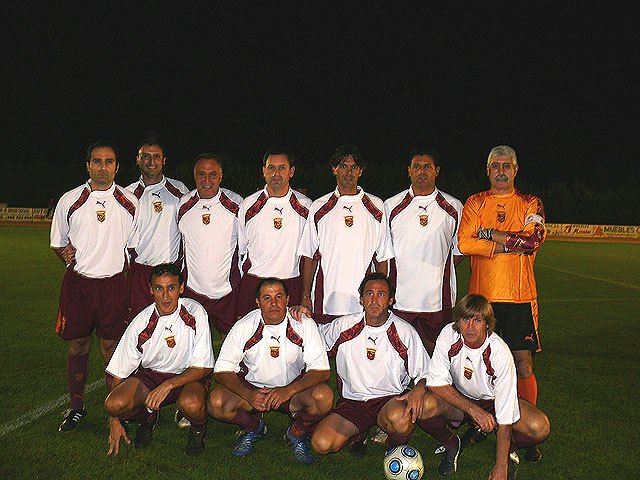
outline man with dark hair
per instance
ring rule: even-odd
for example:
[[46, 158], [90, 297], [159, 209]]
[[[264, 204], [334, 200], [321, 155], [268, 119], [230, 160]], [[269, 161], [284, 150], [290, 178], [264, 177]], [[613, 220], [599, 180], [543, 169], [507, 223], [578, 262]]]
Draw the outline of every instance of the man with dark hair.
[[[342, 315], [353, 314], [360, 310], [357, 288], [361, 278], [375, 265], [375, 270], [387, 274], [387, 260], [393, 256], [383, 204], [379, 198], [365, 192], [357, 185], [364, 168], [361, 152], [354, 146], [344, 145], [337, 148], [331, 158], [332, 173], [336, 178], [336, 190], [321, 197], [312, 203], [298, 251], [303, 257], [302, 282], [302, 300], [300, 306], [294, 308], [294, 315], [302, 313], [313, 316], [317, 323], [326, 323]], [[313, 303], [311, 297], [315, 277], [315, 297]]]
[[239, 425], [244, 431], [232, 452], [233, 456], [246, 456], [252, 453], [255, 445], [267, 432], [267, 427], [262, 419], [262, 413], [269, 411], [278, 411], [291, 416], [292, 420], [284, 438], [292, 448], [295, 460], [303, 464], [309, 464], [313, 461], [308, 444], [308, 432], [310, 427], [324, 416], [331, 408], [333, 401], [332, 391], [326, 383], [330, 376], [330, 368], [326, 352], [316, 324], [306, 316], [300, 321], [293, 320], [287, 311], [288, 297], [285, 281], [275, 278], [265, 278], [258, 283], [256, 304], [260, 307], [237, 321], [223, 342], [214, 371], [216, 385], [210, 394], [208, 403], [209, 413], [218, 420]]
[[141, 173], [140, 179], [126, 188], [139, 199], [139, 228], [140, 236], [137, 247], [131, 252], [131, 266], [128, 274], [129, 284], [129, 302], [131, 319], [154, 300], [149, 291], [149, 275], [153, 266], [163, 263], [177, 263], [180, 259], [180, 234], [177, 224], [177, 212], [179, 200], [189, 190], [182, 182], [164, 177], [163, 172], [166, 161], [164, 147], [157, 138], [145, 138], [139, 143], [136, 163]]
[[237, 316], [241, 317], [256, 307], [253, 292], [260, 279], [268, 277], [275, 277], [283, 279], [287, 285], [291, 303], [297, 306], [301, 301], [301, 285], [300, 268], [301, 258], [297, 251], [305, 222], [308, 216], [311, 200], [299, 192], [290, 188], [290, 180], [295, 172], [294, 155], [286, 148], [272, 147], [264, 154], [262, 171], [266, 184], [264, 188], [245, 198], [240, 207], [238, 216], [239, 226], [239, 251], [243, 258], [243, 275], [238, 296], [238, 305]]
[[[64, 432], [71, 431], [87, 414], [84, 405], [84, 391], [87, 379], [88, 365], [88, 356], [92, 343], [92, 333], [94, 329], [99, 339], [100, 353], [106, 365], [117, 343], [125, 329], [128, 316], [127, 295], [127, 285], [124, 273], [127, 262], [126, 249], [137, 247], [137, 223], [138, 201], [134, 196], [114, 183], [119, 164], [115, 147], [111, 143], [102, 141], [93, 144], [87, 149], [86, 168], [90, 178], [86, 183], [64, 194], [56, 206], [51, 228], [51, 246], [67, 267], [61, 289], [56, 332], [68, 343], [67, 380], [71, 404], [58, 430]], [[110, 378], [106, 377], [109, 389]]]
[[412, 324], [418, 332], [429, 354], [432, 354], [436, 339], [444, 325], [451, 322], [451, 310], [456, 300], [456, 284], [455, 265], [463, 259], [457, 247], [457, 234], [463, 206], [460, 201], [436, 188], [436, 180], [440, 172], [440, 163], [438, 151], [417, 147], [409, 153], [408, 175], [411, 181], [411, 187], [385, 201], [385, 210], [388, 220], [395, 258], [391, 260], [390, 277], [396, 279], [397, 291], [394, 313]]
[[[535, 406], [537, 399], [537, 382], [533, 370], [533, 353], [541, 350], [538, 332], [538, 306], [534, 264], [536, 253], [546, 238], [544, 207], [541, 200], [535, 196], [521, 193], [515, 189], [514, 181], [519, 169], [515, 150], [507, 145], [501, 145], [492, 149], [488, 155], [486, 172], [491, 186], [490, 190], [474, 194], [465, 202], [459, 232], [459, 247], [461, 252], [471, 257], [471, 272], [469, 292], [482, 294], [491, 301], [497, 320], [496, 330], [512, 351], [516, 366], [519, 393]], [[528, 461], [537, 461], [542, 457], [538, 449], [529, 449], [525, 455]]]
[[118, 455], [121, 438], [130, 443], [127, 431], [128, 421], [135, 420], [138, 424], [134, 446], [143, 449], [152, 442], [152, 432], [157, 423], [159, 410], [164, 405], [175, 403], [190, 421], [191, 425], [186, 455], [197, 455], [204, 450], [204, 434], [208, 417], [205, 404], [214, 359], [207, 313], [197, 301], [180, 297], [184, 290], [184, 278], [179, 268], [167, 262], [153, 268], [150, 275], [150, 288], [154, 301], [134, 318], [122, 337], [106, 369], [114, 377], [112, 390], [105, 401], [105, 407], [110, 416], [110, 430], [108, 455]]
[[549, 421], [546, 415], [525, 399], [518, 397], [514, 360], [507, 345], [493, 330], [496, 323], [491, 305], [483, 295], [471, 294], [461, 299], [453, 310], [454, 323], [445, 326], [437, 341], [427, 377], [429, 392], [425, 397], [418, 425], [443, 444], [444, 450], [438, 470], [441, 475], [448, 475], [456, 471], [458, 458], [462, 446], [460, 438], [449, 431], [447, 422], [459, 425], [465, 421], [471, 422], [487, 433], [496, 430], [496, 462], [489, 479], [515, 479], [517, 464], [509, 455], [518, 448], [529, 447], [544, 441], [549, 433]]
[[[323, 454], [337, 452], [349, 443], [357, 444], [363, 440], [369, 428], [376, 425], [389, 433], [386, 442], [389, 448], [407, 443], [412, 433], [423, 402], [429, 358], [417, 332], [410, 324], [393, 314], [389, 309], [393, 302], [394, 287], [392, 282], [382, 273], [374, 273], [365, 276], [358, 289], [364, 312], [340, 317], [319, 327], [329, 354], [336, 357], [336, 369], [340, 396], [333, 411], [317, 425], [312, 437], [312, 445], [315, 451]], [[409, 389], [411, 380], [415, 387]]]
[[217, 328], [221, 335], [227, 334], [236, 319], [236, 298], [234, 292], [240, 280], [240, 274], [238, 266], [238, 220], [237, 216], [242, 197], [231, 190], [220, 187], [223, 176], [222, 163], [222, 156], [214, 153], [204, 153], [197, 156], [194, 168], [194, 174], [196, 189], [183, 196], [179, 203], [178, 216], [178, 226], [183, 238], [185, 252], [186, 284], [184, 296], [196, 300], [203, 305], [208, 314], [211, 328]]

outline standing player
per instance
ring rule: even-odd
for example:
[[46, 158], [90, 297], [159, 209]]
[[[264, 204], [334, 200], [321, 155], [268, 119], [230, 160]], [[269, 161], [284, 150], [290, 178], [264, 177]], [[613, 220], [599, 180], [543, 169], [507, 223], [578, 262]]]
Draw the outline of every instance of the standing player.
[[185, 297], [194, 299], [203, 305], [208, 314], [211, 328], [216, 327], [222, 336], [226, 335], [236, 319], [236, 301], [233, 292], [240, 280], [238, 264], [238, 220], [237, 216], [242, 198], [237, 194], [220, 186], [223, 176], [221, 155], [205, 153], [199, 155], [196, 159], [194, 170], [196, 189], [182, 197], [179, 205], [178, 218], [178, 226], [183, 238], [185, 253], [186, 279]]
[[440, 172], [439, 152], [427, 149], [415, 149], [410, 152], [408, 172], [412, 187], [385, 201], [385, 211], [388, 219], [395, 258], [391, 260], [390, 278], [397, 279], [396, 301], [394, 307], [394, 313], [412, 324], [418, 332], [429, 354], [433, 354], [436, 338], [444, 326], [451, 321], [451, 310], [456, 300], [456, 284], [455, 265], [464, 259], [457, 247], [457, 234], [462, 211], [461, 201], [436, 188], [436, 179]]
[[243, 272], [238, 300], [237, 316], [241, 317], [256, 307], [254, 300], [256, 286], [262, 278], [273, 277], [284, 279], [293, 305], [301, 304], [300, 256], [297, 251], [304, 225], [308, 216], [311, 200], [300, 193], [291, 189], [289, 183], [295, 172], [294, 157], [287, 149], [272, 147], [263, 156], [263, 175], [266, 182], [265, 188], [245, 198], [240, 207], [239, 216], [239, 244], [240, 254], [244, 255]]
[[177, 212], [179, 200], [189, 190], [181, 181], [166, 178], [163, 174], [166, 158], [163, 145], [155, 138], [146, 138], [140, 143], [136, 161], [141, 173], [140, 179], [126, 188], [139, 199], [139, 238], [138, 245], [132, 253], [131, 267], [128, 274], [129, 284], [129, 301], [130, 317], [132, 318], [153, 301], [149, 288], [149, 276], [153, 266], [163, 263], [178, 263], [180, 253], [180, 234], [177, 224]]
[[303, 317], [301, 321], [294, 321], [287, 312], [288, 294], [286, 283], [278, 278], [266, 278], [259, 282], [256, 293], [259, 310], [253, 311], [238, 321], [225, 339], [214, 371], [216, 385], [209, 397], [209, 412], [214, 418], [241, 426], [245, 433], [231, 453], [235, 456], [246, 456], [251, 454], [255, 445], [268, 431], [260, 415], [267, 411], [278, 411], [292, 416], [293, 420], [286, 433], [285, 440], [293, 449], [295, 461], [308, 465], [313, 461], [308, 445], [308, 428], [319, 420], [331, 409], [333, 398], [332, 391], [325, 382], [329, 380], [330, 375], [328, 358], [316, 325], [310, 318]]
[[447, 422], [459, 425], [462, 421], [473, 421], [485, 432], [497, 431], [496, 462], [488, 479], [515, 479], [517, 466], [508, 454], [519, 448], [532, 446], [545, 440], [549, 433], [549, 421], [547, 416], [526, 400], [518, 397], [514, 360], [507, 345], [493, 330], [496, 322], [491, 305], [483, 295], [471, 294], [460, 300], [453, 312], [454, 323], [445, 326], [437, 341], [427, 377], [428, 390], [418, 425], [442, 443], [445, 448], [438, 470], [441, 475], [449, 475], [457, 470], [457, 462], [462, 440], [447, 429]]
[[[340, 398], [332, 412], [317, 425], [312, 437], [312, 446], [316, 452], [324, 454], [340, 451], [349, 441], [355, 443], [361, 441], [370, 427], [376, 425], [388, 432], [387, 444], [389, 448], [408, 442], [412, 433], [423, 402], [429, 358], [417, 332], [412, 326], [389, 311], [394, 297], [394, 288], [390, 280], [382, 272], [366, 275], [359, 286], [360, 302], [364, 308], [364, 312], [341, 317], [319, 327], [330, 355], [335, 355]], [[413, 380], [415, 387], [409, 391], [409, 384]]]
[[[542, 201], [537, 197], [517, 191], [514, 186], [514, 180], [518, 172], [517, 156], [513, 148], [503, 145], [492, 148], [488, 156], [487, 173], [491, 186], [490, 190], [473, 195], [465, 202], [459, 233], [459, 247], [461, 252], [471, 256], [471, 274], [469, 292], [482, 294], [491, 301], [497, 320], [496, 331], [512, 350], [516, 366], [519, 394], [535, 406], [537, 398], [537, 382], [533, 370], [533, 352], [539, 352], [537, 291], [534, 273], [534, 263], [537, 251], [546, 238], [544, 211]], [[537, 461], [542, 456], [537, 449], [529, 449], [524, 457], [530, 461]]]
[[105, 401], [105, 407], [110, 416], [109, 454], [118, 455], [120, 440], [130, 443], [125, 426], [128, 420], [136, 420], [138, 424], [134, 446], [143, 449], [151, 443], [153, 430], [161, 406], [175, 402], [190, 421], [191, 427], [186, 452], [190, 456], [200, 454], [204, 449], [204, 433], [208, 417], [205, 404], [210, 374], [215, 364], [207, 315], [203, 307], [194, 300], [178, 297], [184, 292], [184, 278], [178, 266], [165, 262], [153, 268], [150, 275], [151, 292], [155, 301], [134, 318], [122, 337], [106, 369], [114, 377], [112, 390]]
[[[298, 252], [303, 256], [303, 292], [301, 305], [293, 310], [296, 315], [300, 312], [309, 315], [314, 312], [313, 318], [319, 323], [326, 323], [339, 316], [359, 312], [358, 289], [359, 282], [374, 263], [376, 271], [387, 274], [387, 260], [393, 256], [382, 200], [363, 191], [358, 185], [358, 179], [363, 173], [363, 162], [361, 153], [356, 146], [343, 145], [337, 148], [331, 159], [332, 172], [337, 182], [336, 190], [321, 197], [313, 202], [303, 233]], [[315, 297], [313, 302], [310, 298], [315, 274]]]
[[[128, 316], [127, 295], [127, 284], [124, 273], [127, 263], [126, 249], [137, 247], [136, 228], [138, 202], [134, 195], [113, 183], [119, 166], [116, 149], [111, 143], [101, 141], [93, 144], [87, 149], [86, 168], [90, 178], [88, 182], [64, 194], [56, 207], [51, 228], [51, 246], [67, 267], [62, 284], [56, 331], [68, 343], [67, 381], [70, 398], [70, 408], [59, 428], [61, 432], [71, 431], [87, 414], [84, 405], [84, 391], [87, 379], [88, 365], [88, 355], [92, 345], [92, 333], [95, 329], [99, 342], [100, 352], [106, 366], [120, 337], [125, 329]], [[111, 382], [107, 377], [107, 388]]]

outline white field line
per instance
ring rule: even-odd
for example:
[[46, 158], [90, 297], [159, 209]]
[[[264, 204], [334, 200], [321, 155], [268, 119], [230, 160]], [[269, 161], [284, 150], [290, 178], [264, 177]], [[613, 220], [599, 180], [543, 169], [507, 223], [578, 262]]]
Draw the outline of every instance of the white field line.
[[570, 303], [581, 302], [636, 302], [640, 301], [640, 298], [636, 297], [614, 297], [616, 298], [608, 297], [595, 297], [573, 298], [568, 297], [564, 298], [555, 298], [539, 297], [538, 299], [540, 303], [544, 304], [547, 303], [561, 303], [570, 302]]
[[[26, 414], [19, 417], [6, 423], [0, 427], [0, 437], [28, 424], [68, 402], [68, 394], [64, 394], [56, 399], [50, 401], [31, 411]], [[97, 389], [104, 384], [104, 379], [99, 379], [85, 386], [85, 394]]]
[[625, 283], [610, 279], [588, 275], [583, 274], [569, 270], [564, 269], [544, 264], [536, 263], [536, 267], [540, 267], [547, 268], [552, 270], [582, 278], [599, 281], [632, 289], [636, 290], [640, 290], [640, 286], [638, 285]]

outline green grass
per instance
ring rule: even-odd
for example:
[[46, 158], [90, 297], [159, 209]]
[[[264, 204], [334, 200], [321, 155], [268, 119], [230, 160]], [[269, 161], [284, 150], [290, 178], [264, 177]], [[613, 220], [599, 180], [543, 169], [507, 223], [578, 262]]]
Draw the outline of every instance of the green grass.
[[[635, 478], [639, 458], [640, 432], [636, 406], [640, 396], [640, 364], [635, 354], [639, 342], [638, 317], [640, 310], [640, 244], [622, 244], [547, 242], [539, 254], [536, 268], [539, 288], [542, 353], [534, 358], [539, 387], [539, 406], [551, 417], [552, 433], [543, 447], [544, 459], [537, 465], [522, 464], [519, 479]], [[0, 437], [0, 479], [220, 478], [259, 479], [294, 478], [314, 479], [337, 478], [364, 479], [383, 478], [381, 463], [383, 447], [371, 446], [369, 456], [355, 462], [347, 452], [319, 458], [311, 468], [296, 465], [282, 439], [288, 420], [282, 415], [270, 414], [266, 417], [271, 430], [267, 438], [257, 445], [255, 455], [238, 461], [230, 456], [235, 427], [210, 420], [205, 454], [194, 459], [185, 457], [186, 432], [174, 426], [171, 407], [164, 408], [152, 446], [141, 452], [127, 446], [116, 459], [107, 457], [107, 417], [102, 407], [105, 392], [102, 386], [87, 394], [88, 418], [72, 433], [61, 434], [57, 432], [63, 405]], [[59, 289], [64, 267], [48, 247], [48, 229], [0, 227], [0, 273], [2, 345], [0, 352], [0, 375], [1, 387], [0, 432], [17, 419], [65, 395], [66, 344], [54, 334]], [[494, 440], [489, 440], [463, 453], [456, 478], [461, 480], [486, 478], [493, 464]], [[427, 478], [437, 478], [434, 440], [418, 430], [410, 443], [424, 454]], [[103, 378], [100, 357], [95, 349], [91, 356], [90, 383]], [[466, 292], [469, 264], [466, 260], [458, 269], [459, 297]]]

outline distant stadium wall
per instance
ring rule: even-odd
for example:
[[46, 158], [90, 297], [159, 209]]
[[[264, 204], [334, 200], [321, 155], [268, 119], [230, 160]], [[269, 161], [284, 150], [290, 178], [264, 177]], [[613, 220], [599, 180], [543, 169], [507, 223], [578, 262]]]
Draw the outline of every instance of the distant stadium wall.
[[557, 239], [562, 240], [608, 241], [640, 241], [640, 226], [602, 225], [580, 224], [564, 224], [546, 223], [547, 233], [547, 238], [551, 240]]
[[0, 208], [0, 221], [13, 222], [44, 222], [49, 221], [47, 208], [32, 208], [10, 207]]

